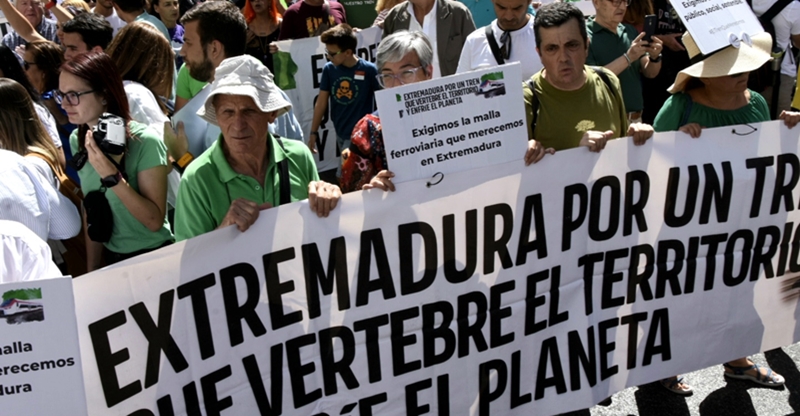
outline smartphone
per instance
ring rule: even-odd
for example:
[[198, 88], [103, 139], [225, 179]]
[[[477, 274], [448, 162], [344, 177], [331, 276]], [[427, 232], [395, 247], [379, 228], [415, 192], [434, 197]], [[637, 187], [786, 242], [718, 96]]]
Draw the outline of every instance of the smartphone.
[[646, 15], [644, 19], [644, 31], [645, 35], [643, 38], [644, 41], [651, 42], [652, 40], [652, 36], [654, 33], [657, 21], [656, 14]]

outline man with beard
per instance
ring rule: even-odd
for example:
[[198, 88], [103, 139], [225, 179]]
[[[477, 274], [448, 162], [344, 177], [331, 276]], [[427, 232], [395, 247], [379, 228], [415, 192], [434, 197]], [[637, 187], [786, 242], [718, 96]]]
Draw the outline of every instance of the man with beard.
[[[181, 18], [181, 23], [185, 29], [183, 46], [180, 53], [191, 77], [198, 81], [207, 83], [213, 81], [216, 68], [227, 58], [243, 55], [245, 50], [247, 24], [242, 14], [236, 6], [226, 1], [200, 3]], [[176, 133], [169, 124], [165, 125], [165, 140], [170, 154], [173, 158], [177, 169], [182, 170], [216, 141], [220, 133], [219, 128], [206, 122], [194, 113], [204, 104], [209, 93], [208, 88], [204, 88], [176, 113], [172, 120], [178, 122]], [[278, 117], [268, 126], [271, 134], [291, 139], [303, 140], [302, 130], [292, 110]], [[284, 100], [291, 102], [283, 91], [279, 90]]]

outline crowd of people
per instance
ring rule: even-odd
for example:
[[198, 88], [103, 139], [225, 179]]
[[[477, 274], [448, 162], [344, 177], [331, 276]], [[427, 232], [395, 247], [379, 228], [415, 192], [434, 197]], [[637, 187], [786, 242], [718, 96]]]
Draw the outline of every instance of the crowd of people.
[[[290, 5], [274, 0], [217, 1], [167, 0], [98, 0], [92, 7], [80, 0], [44, 3], [39, 0], [0, 0], [0, 7], [12, 28], [0, 45], [0, 163], [4, 247], [30, 248], [2, 266], [2, 278], [50, 273], [56, 269], [31, 265], [31, 256], [51, 256], [62, 273], [76, 276], [232, 224], [244, 233], [264, 209], [308, 198], [310, 209], [323, 218], [335, 209], [342, 194], [373, 188], [394, 191], [393, 174], [386, 158], [380, 117], [373, 104], [375, 91], [510, 62], [522, 62], [522, 88], [528, 125], [527, 152], [520, 156], [528, 166], [555, 152], [582, 146], [599, 153], [609, 140], [630, 137], [635, 146], [643, 144], [657, 131], [680, 131], [696, 138], [707, 128], [770, 120], [770, 107], [762, 95], [748, 88], [748, 74], [771, 61], [772, 38], [766, 33], [753, 34], [751, 42], [732, 45], [704, 57], [666, 0], [592, 0], [597, 15], [587, 18], [571, 3], [534, 4], [529, 0], [492, 0], [495, 19], [477, 29], [470, 8], [455, 0], [377, 1], [375, 25], [383, 31], [375, 64], [356, 55], [357, 29], [348, 25], [344, 6], [332, 0], [300, 0]], [[273, 81], [275, 41], [317, 36], [324, 45], [328, 62], [321, 72], [320, 91], [310, 126], [301, 126], [288, 96]], [[343, 164], [337, 169], [318, 173], [314, 158], [321, 123], [329, 113]], [[790, 52], [781, 65], [780, 99], [773, 111], [791, 129], [800, 119], [790, 103], [797, 70]], [[782, 385], [783, 377], [744, 358], [726, 363], [726, 375], [770, 386]], [[777, 44], [787, 50], [800, 34], [800, 24], [776, 31]], [[678, 376], [661, 382], [676, 394], [691, 394], [691, 387]], [[656, 34], [648, 40], [642, 30], [645, 15], [657, 14]], [[781, 12], [784, 19], [800, 11], [795, 4]], [[25, 225], [27, 232], [8, 221]]]

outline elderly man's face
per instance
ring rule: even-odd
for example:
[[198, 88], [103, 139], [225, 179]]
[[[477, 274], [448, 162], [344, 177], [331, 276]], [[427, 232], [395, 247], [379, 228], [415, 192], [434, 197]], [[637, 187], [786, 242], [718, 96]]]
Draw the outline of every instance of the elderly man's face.
[[260, 110], [251, 97], [238, 95], [215, 95], [214, 100], [215, 114], [229, 152], [234, 153], [244, 153], [251, 152], [266, 140], [269, 124], [275, 120], [277, 112], [264, 113]]
[[16, 7], [35, 28], [41, 23], [44, 11], [42, 1], [40, 0], [17, 0]]

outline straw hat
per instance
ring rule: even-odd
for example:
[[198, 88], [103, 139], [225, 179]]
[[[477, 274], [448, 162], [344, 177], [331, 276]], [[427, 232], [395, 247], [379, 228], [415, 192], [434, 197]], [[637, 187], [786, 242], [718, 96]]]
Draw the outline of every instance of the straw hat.
[[734, 34], [730, 34], [731, 45], [707, 55], [703, 56], [690, 34], [686, 32], [682, 37], [685, 48], [693, 65], [679, 72], [674, 83], [667, 91], [674, 94], [683, 90], [690, 78], [711, 78], [738, 74], [755, 70], [771, 59], [772, 38], [766, 31], [750, 37], [743, 33], [740, 39]]
[[251, 97], [259, 109], [264, 113], [278, 111], [278, 116], [288, 112], [292, 105], [285, 97], [285, 93], [274, 84], [272, 75], [268, 68], [255, 58], [249, 55], [242, 55], [223, 60], [215, 71], [215, 79], [209, 87], [211, 91], [205, 101], [205, 105], [197, 111], [197, 115], [213, 125], [218, 125], [216, 118], [213, 102], [214, 95], [239, 95]]

